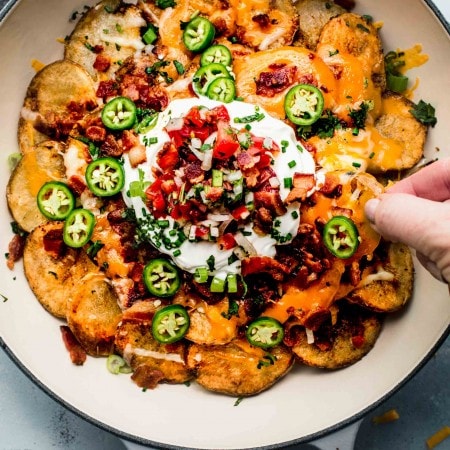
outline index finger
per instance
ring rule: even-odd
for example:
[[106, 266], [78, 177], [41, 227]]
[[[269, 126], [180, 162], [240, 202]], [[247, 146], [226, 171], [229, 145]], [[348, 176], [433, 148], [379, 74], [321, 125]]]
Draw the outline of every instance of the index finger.
[[387, 193], [404, 193], [439, 202], [450, 199], [450, 158], [439, 160], [424, 168], [407, 178], [403, 179], [387, 190]]

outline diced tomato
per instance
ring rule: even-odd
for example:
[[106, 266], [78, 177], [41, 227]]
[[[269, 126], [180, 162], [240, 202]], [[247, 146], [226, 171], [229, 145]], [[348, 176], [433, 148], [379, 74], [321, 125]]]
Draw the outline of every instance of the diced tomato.
[[230, 117], [228, 111], [224, 105], [222, 105], [205, 112], [205, 116], [208, 121], [213, 123], [219, 121], [219, 120], [227, 122], [230, 122]]
[[257, 168], [261, 169], [267, 167], [271, 165], [272, 158], [271, 157], [268, 153], [262, 153], [261, 155], [260, 153], [260, 158], [257, 164], [256, 165]]
[[234, 219], [239, 220], [244, 220], [250, 215], [250, 211], [248, 209], [245, 205], [241, 205], [232, 211], [231, 213]]
[[157, 162], [162, 171], [166, 172], [175, 168], [179, 162], [179, 156], [178, 151], [176, 146], [171, 143], [166, 143], [163, 147], [158, 153], [157, 158]]
[[213, 157], [215, 158], [224, 160], [229, 158], [239, 149], [240, 145], [236, 138], [235, 134], [228, 122], [222, 121], [218, 121], [217, 126], [217, 137], [216, 142], [213, 149]]
[[195, 234], [196, 238], [202, 239], [203, 240], [209, 238], [210, 231], [209, 227], [198, 225], [196, 227]]
[[190, 122], [197, 127], [201, 127], [205, 124], [205, 120], [201, 117], [200, 112], [198, 107], [194, 107], [189, 110], [189, 111], [184, 118], [185, 122]]
[[229, 250], [235, 247], [236, 247], [237, 244], [232, 233], [225, 233], [225, 234], [219, 237], [217, 242], [220, 249], [223, 250]]

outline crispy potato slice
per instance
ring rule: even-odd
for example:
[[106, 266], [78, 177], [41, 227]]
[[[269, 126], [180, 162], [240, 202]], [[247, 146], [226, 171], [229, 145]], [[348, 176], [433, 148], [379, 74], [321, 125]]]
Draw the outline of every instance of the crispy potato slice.
[[381, 151], [377, 152], [370, 162], [368, 169], [370, 172], [377, 173], [393, 170], [402, 170], [409, 169], [419, 162], [423, 155], [425, 143], [427, 135], [427, 127], [416, 119], [410, 112], [415, 104], [402, 95], [388, 91], [383, 94], [382, 115], [375, 121], [375, 127], [382, 136], [396, 141], [401, 151], [398, 152], [398, 158], [393, 158]]
[[192, 309], [189, 314], [190, 318], [190, 327], [186, 337], [189, 340], [198, 344], [221, 345], [231, 342], [237, 336], [238, 330], [238, 324], [235, 316], [228, 319], [223, 316], [227, 314], [229, 307], [229, 303], [228, 298], [224, 298], [221, 302], [213, 305], [209, 305], [203, 301], [199, 302], [196, 308]]
[[[80, 118], [88, 111], [93, 109], [97, 104], [96, 91], [93, 80], [86, 70], [79, 65], [67, 60], [60, 60], [46, 66], [35, 75], [28, 88], [19, 120], [18, 131], [18, 140], [22, 153], [28, 152], [36, 145], [50, 137], [58, 139], [67, 135], [75, 121]], [[69, 109], [74, 105], [76, 105], [76, 112]]]
[[[142, 16], [142, 12], [135, 6], [130, 4], [126, 5], [118, 0], [104, 0], [86, 12], [77, 24], [66, 43], [64, 57], [84, 67], [95, 80], [111, 78], [114, 72], [120, 67], [118, 64], [134, 54], [138, 50], [143, 49], [145, 45], [141, 37], [141, 28], [146, 26], [146, 22]], [[99, 56], [109, 63], [108, 68], [103, 68], [99, 71], [93, 66]]]
[[363, 278], [361, 284], [347, 296], [349, 300], [373, 311], [382, 312], [393, 312], [403, 307], [411, 297], [413, 292], [414, 270], [412, 257], [410, 249], [406, 245], [399, 243], [388, 243], [386, 253], [381, 259], [381, 263], [375, 266], [375, 272], [370, 273]]
[[23, 259], [25, 275], [31, 288], [39, 302], [53, 315], [59, 318], [65, 318], [66, 316], [68, 294], [71, 284], [71, 270], [78, 258], [78, 251], [66, 247], [60, 256], [56, 253], [46, 251], [44, 244], [44, 237], [53, 235], [56, 240], [62, 241], [62, 236], [63, 222], [57, 222], [48, 222], [41, 225], [36, 228], [28, 235], [24, 251]]
[[196, 381], [203, 387], [208, 390], [232, 396], [248, 396], [260, 393], [270, 387], [287, 373], [292, 366], [294, 359], [292, 354], [284, 345], [266, 351], [252, 346], [242, 339], [237, 339], [226, 345], [200, 345], [194, 344], [189, 348], [187, 361], [189, 368], [196, 372]]
[[364, 72], [372, 81], [377, 88], [384, 90], [386, 84], [382, 44], [377, 30], [374, 26], [359, 15], [352, 13], [345, 13], [333, 18], [323, 27], [318, 44], [331, 46], [336, 50], [344, 54], [349, 54], [355, 57], [361, 62]]
[[123, 316], [117, 302], [117, 297], [107, 278], [97, 270], [86, 274], [83, 278], [75, 280], [75, 284], [68, 299], [67, 310], [67, 319], [68, 325], [75, 336], [87, 353], [93, 356], [102, 356], [109, 355], [112, 351], [114, 347], [114, 339], [117, 326]]
[[22, 229], [28, 232], [32, 231], [35, 227], [48, 221], [41, 213], [38, 208], [36, 199], [40, 188], [45, 183], [52, 180], [64, 181], [65, 177], [65, 168], [62, 153], [65, 148], [63, 144], [55, 141], [45, 141], [36, 147], [31, 151], [24, 154], [11, 175], [7, 188], [6, 196], [9, 208], [14, 219]]
[[299, 35], [296, 45], [304, 46], [310, 49], [315, 50], [322, 30], [326, 23], [331, 19], [346, 12], [345, 9], [328, 0], [300, 0], [294, 3], [299, 17]]
[[138, 383], [141, 387], [155, 387], [158, 382], [177, 383], [183, 383], [191, 379], [192, 375], [185, 362], [187, 349], [186, 340], [166, 345], [158, 343], [152, 336], [151, 327], [152, 318], [157, 309], [152, 301], [142, 301], [136, 303], [124, 312], [122, 321], [118, 327], [115, 338], [115, 345], [117, 350], [124, 358], [140, 379]]
[[297, 359], [302, 363], [310, 366], [327, 369], [339, 369], [355, 363], [368, 353], [373, 347], [378, 337], [382, 327], [382, 319], [381, 315], [365, 310], [355, 305], [350, 305], [346, 303], [340, 303], [337, 321], [335, 325], [331, 325], [330, 321], [322, 325], [314, 334], [314, 343], [308, 343], [307, 335], [305, 329], [296, 330], [296, 343], [292, 349]]

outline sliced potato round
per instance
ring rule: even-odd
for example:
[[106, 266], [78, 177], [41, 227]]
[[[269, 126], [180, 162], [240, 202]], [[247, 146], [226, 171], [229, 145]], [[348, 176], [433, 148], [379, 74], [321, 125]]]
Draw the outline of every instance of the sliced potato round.
[[380, 333], [382, 325], [382, 319], [380, 315], [368, 312], [362, 308], [352, 305], [340, 303], [337, 323], [332, 326], [329, 322], [323, 325], [314, 334], [314, 342], [309, 344], [305, 328], [298, 331], [297, 342], [292, 349], [297, 359], [302, 363], [310, 366], [327, 369], [339, 369], [355, 363], [368, 353], [373, 347]]
[[115, 340], [116, 349], [120, 353], [135, 372], [139, 381], [135, 380], [141, 387], [154, 387], [159, 382], [174, 383], [183, 383], [191, 379], [192, 375], [185, 362], [187, 349], [187, 345], [184, 340], [167, 345], [161, 344], [152, 337], [151, 324], [154, 313], [157, 309], [150, 300], [136, 303], [124, 312], [123, 319], [117, 329]]
[[[97, 104], [96, 91], [92, 77], [79, 65], [67, 60], [60, 60], [46, 66], [35, 75], [28, 88], [19, 120], [18, 133], [19, 145], [23, 153], [28, 152], [36, 145], [50, 137], [59, 138], [69, 131], [72, 123], [80, 115], [94, 108]], [[75, 104], [77, 109], [76, 118], [68, 108]], [[69, 130], [61, 130], [62, 122]]]
[[237, 339], [226, 345], [200, 345], [194, 344], [189, 347], [188, 358], [188, 367], [196, 372], [196, 381], [203, 387], [208, 390], [232, 396], [248, 396], [257, 394], [267, 389], [287, 373], [292, 366], [294, 359], [290, 350], [283, 346], [278, 346], [270, 350], [263, 350], [249, 345], [246, 340]]
[[397, 143], [400, 150], [397, 152], [398, 157], [394, 158], [386, 152], [380, 151], [376, 152], [369, 165], [368, 170], [374, 173], [385, 172], [391, 170], [402, 170], [409, 169], [419, 162], [423, 155], [425, 143], [427, 135], [427, 127], [416, 119], [410, 112], [414, 106], [412, 102], [400, 94], [388, 91], [383, 94], [382, 109], [382, 115], [375, 121], [375, 127], [382, 136], [393, 140]]
[[71, 285], [72, 268], [76, 263], [79, 254], [76, 250], [65, 247], [61, 249], [61, 254], [47, 251], [44, 246], [44, 238], [54, 241], [58, 246], [58, 242], [62, 241], [63, 222], [48, 222], [37, 227], [28, 235], [23, 255], [24, 271], [29, 284], [36, 297], [45, 309], [58, 318], [65, 318], [67, 309], [67, 301]]
[[67, 319], [68, 325], [75, 336], [87, 353], [93, 356], [101, 356], [108, 355], [113, 351], [114, 345], [114, 340], [116, 329], [122, 317], [122, 313], [117, 301], [117, 297], [109, 282], [103, 274], [99, 272], [91, 272], [86, 274], [83, 278], [76, 280], [74, 287], [69, 296], [67, 306]]
[[[110, 78], [119, 67], [120, 62], [131, 56], [138, 50], [143, 49], [145, 45], [141, 37], [141, 28], [146, 26], [146, 22], [142, 16], [141, 11], [135, 6], [130, 4], [126, 5], [118, 0], [105, 0], [100, 2], [85, 13], [76, 26], [66, 42], [64, 57], [79, 64], [85, 68], [95, 80], [99, 79]], [[105, 70], [99, 71], [93, 66], [99, 54], [110, 66]]]
[[387, 246], [386, 254], [381, 257], [381, 263], [376, 265], [373, 271], [363, 278], [361, 284], [347, 296], [349, 300], [373, 311], [382, 312], [393, 312], [403, 307], [412, 296], [414, 277], [414, 269], [412, 257], [410, 249], [406, 245], [399, 243], [388, 243]]
[[299, 18], [299, 35], [297, 45], [301, 45], [313, 50], [316, 48], [322, 29], [330, 19], [346, 12], [345, 9], [328, 0], [299, 0], [293, 4], [297, 11]]
[[386, 83], [384, 65], [384, 58], [382, 44], [377, 29], [360, 15], [352, 13], [345, 13], [329, 20], [323, 28], [319, 40], [319, 45], [330, 45], [341, 53], [349, 54], [357, 58], [361, 62], [364, 72], [372, 81], [376, 87], [384, 90]]
[[62, 154], [65, 148], [63, 144], [55, 141], [45, 141], [34, 148], [34, 150], [24, 154], [11, 175], [6, 192], [8, 206], [14, 219], [22, 229], [28, 232], [32, 231], [35, 227], [48, 221], [40, 212], [37, 205], [37, 195], [43, 184], [51, 180], [60, 181], [64, 181], [65, 177], [65, 168]]

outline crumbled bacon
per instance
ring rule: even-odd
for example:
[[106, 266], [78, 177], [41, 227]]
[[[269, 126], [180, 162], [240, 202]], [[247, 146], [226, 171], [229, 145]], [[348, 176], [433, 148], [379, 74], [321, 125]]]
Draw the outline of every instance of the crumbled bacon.
[[111, 61], [109, 57], [105, 55], [101, 54], [98, 54], [93, 64], [93, 68], [98, 71], [100, 72], [104, 72], [108, 71], [111, 66]]
[[66, 248], [63, 239], [63, 227], [49, 230], [43, 237], [43, 245], [46, 252], [50, 253], [53, 257], [57, 258], [63, 256], [65, 252]]
[[188, 181], [193, 185], [200, 183], [205, 180], [205, 173], [201, 167], [201, 165], [198, 161], [194, 163], [190, 163], [185, 166], [185, 176]]
[[295, 173], [293, 179], [293, 186], [286, 200], [287, 205], [296, 201], [304, 201], [309, 191], [314, 188], [315, 184], [315, 178], [313, 174]]
[[81, 195], [86, 188], [86, 186], [85, 182], [80, 175], [74, 175], [69, 178], [68, 183], [70, 187], [77, 195]]
[[83, 365], [86, 360], [87, 356], [86, 352], [76, 338], [69, 327], [65, 325], [60, 326], [61, 333], [64, 344], [69, 353], [72, 363], [76, 365]]
[[155, 389], [160, 381], [164, 380], [164, 374], [161, 370], [142, 364], [136, 368], [131, 376], [131, 378], [139, 387], [147, 389]]
[[269, 27], [271, 23], [270, 18], [268, 14], [258, 14], [252, 17], [252, 21], [256, 23], [262, 28], [267, 28]]
[[261, 72], [256, 82], [256, 94], [268, 97], [272, 97], [276, 94], [283, 91], [294, 83], [297, 70], [295, 66], [285, 66], [281, 67], [277, 66], [271, 72]]
[[320, 189], [321, 193], [330, 198], [339, 198], [342, 194], [342, 185], [340, 180], [337, 175], [328, 172], [325, 176], [325, 181], [323, 185]]
[[102, 126], [95, 125], [91, 125], [86, 128], [86, 129], [85, 133], [87, 138], [94, 142], [101, 142], [105, 141], [106, 137], [106, 129]]
[[274, 213], [277, 217], [285, 214], [287, 210], [285, 206], [282, 201], [279, 191], [276, 191], [258, 191], [254, 193], [254, 197], [255, 207], [258, 208], [263, 207]]
[[105, 156], [118, 157], [122, 156], [124, 150], [123, 148], [119, 143], [118, 141], [112, 134], [108, 133], [105, 140], [101, 145], [101, 149]]
[[14, 263], [21, 259], [23, 255], [24, 246], [25, 246], [26, 239], [24, 235], [15, 234], [11, 240], [8, 246], [7, 266], [11, 271], [14, 267]]
[[157, 163], [159, 167], [164, 173], [175, 169], [179, 163], [180, 159], [177, 148], [174, 144], [170, 142], [166, 142], [158, 153], [157, 156]]
[[105, 100], [109, 97], [117, 96], [119, 87], [118, 83], [114, 80], [109, 80], [105, 81], [100, 81], [96, 92], [96, 96]]
[[280, 262], [270, 257], [264, 256], [256, 256], [252, 257], [246, 258], [242, 261], [242, 267], [241, 272], [244, 277], [252, 274], [259, 273], [267, 273], [271, 275], [274, 280], [280, 281], [284, 279], [286, 275], [290, 273], [290, 269], [286, 266]]

